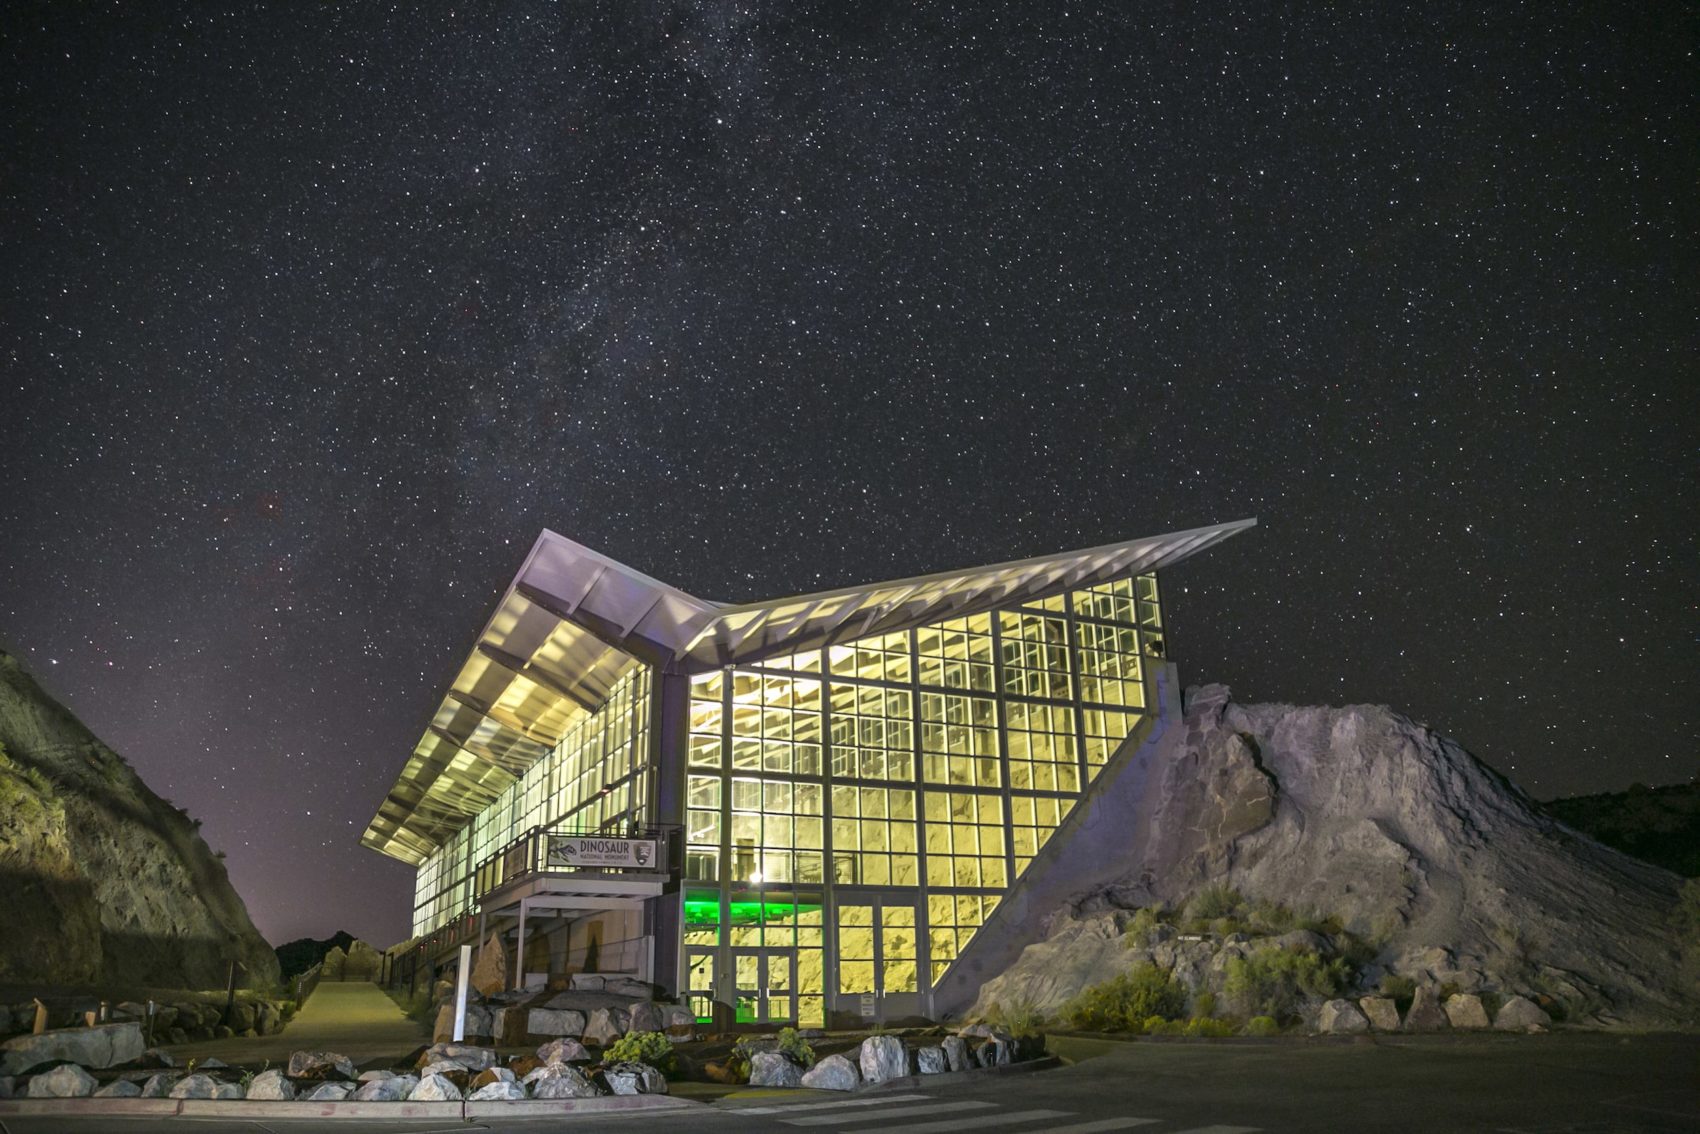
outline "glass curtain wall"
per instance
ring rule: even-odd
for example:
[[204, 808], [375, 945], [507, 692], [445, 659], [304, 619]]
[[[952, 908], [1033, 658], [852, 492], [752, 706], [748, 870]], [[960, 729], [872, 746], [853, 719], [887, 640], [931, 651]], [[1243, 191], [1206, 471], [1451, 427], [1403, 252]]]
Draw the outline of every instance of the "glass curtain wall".
[[1163, 656], [1156, 578], [1141, 575], [1001, 610], [692, 677], [690, 684], [687, 790], [686, 941], [688, 981], [705, 1016], [716, 949], [725, 948], [740, 1019], [823, 1024], [828, 994], [923, 993], [942, 976], [1144, 713], [1144, 658]]
[[647, 760], [651, 709], [651, 674], [648, 666], [637, 664], [615, 684], [602, 708], [573, 725], [546, 758], [537, 761], [494, 802], [465, 826], [417, 869], [413, 933], [420, 936], [476, 908], [473, 879], [478, 867], [534, 826], [581, 832], [607, 831], [649, 824], [652, 770]]

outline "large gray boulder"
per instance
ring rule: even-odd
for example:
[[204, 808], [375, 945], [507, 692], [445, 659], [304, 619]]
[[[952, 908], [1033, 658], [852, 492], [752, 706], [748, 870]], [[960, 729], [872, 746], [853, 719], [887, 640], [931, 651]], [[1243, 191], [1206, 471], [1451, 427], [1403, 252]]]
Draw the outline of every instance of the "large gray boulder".
[[535, 1069], [526, 1075], [522, 1082], [531, 1089], [532, 1097], [542, 1099], [592, 1098], [602, 1095], [601, 1090], [576, 1068], [566, 1063], [552, 1063]]
[[858, 1057], [859, 1066], [863, 1079], [872, 1085], [907, 1076], [910, 1072], [909, 1057], [900, 1038], [889, 1035], [868, 1036], [860, 1046]]
[[1385, 1032], [1399, 1031], [1400, 1026], [1400, 1018], [1396, 1003], [1389, 997], [1364, 996], [1359, 1001], [1359, 1007], [1374, 1030]]
[[750, 1087], [793, 1088], [803, 1086], [803, 1070], [789, 1058], [777, 1052], [757, 1052], [750, 1058]]
[[495, 1050], [474, 1045], [450, 1042], [434, 1044], [423, 1053], [418, 1062], [419, 1068], [444, 1060], [451, 1060], [470, 1072], [476, 1072], [499, 1065], [500, 1058]]
[[1319, 1010], [1317, 1021], [1317, 1031], [1324, 1034], [1355, 1034], [1367, 1032], [1370, 1026], [1369, 1021], [1356, 1003], [1347, 999], [1333, 999], [1324, 1003]]
[[969, 1069], [972, 1065], [966, 1039], [959, 1035], [945, 1037], [940, 1045], [949, 1071], [957, 1072]]
[[1459, 993], [1449, 997], [1443, 1007], [1449, 1023], [1454, 1029], [1467, 1030], [1486, 1029], [1491, 1025], [1484, 1005], [1479, 995]]
[[528, 1010], [526, 1028], [527, 1034], [547, 1036], [581, 1036], [585, 1035], [586, 1021], [585, 1015], [580, 1011], [568, 1009], [535, 1008]]
[[668, 1084], [663, 1074], [656, 1068], [640, 1062], [621, 1062], [605, 1069], [603, 1075], [611, 1092], [615, 1095], [668, 1094]]
[[1446, 1029], [1451, 1025], [1447, 1014], [1431, 989], [1426, 986], [1419, 986], [1415, 992], [1411, 1007], [1407, 1010], [1402, 1028], [1409, 1032], [1432, 1032]]
[[463, 1095], [459, 1087], [443, 1075], [433, 1073], [423, 1075], [408, 1097], [408, 1101], [462, 1101]]
[[308, 1093], [300, 1097], [300, 1101], [311, 1102], [338, 1102], [347, 1100], [356, 1090], [355, 1084], [348, 1082], [327, 1081], [319, 1083]]
[[856, 1064], [842, 1054], [833, 1054], [823, 1058], [803, 1075], [801, 1081], [802, 1086], [814, 1089], [845, 1091], [855, 1091], [861, 1084], [861, 1076]]
[[292, 1053], [288, 1062], [286, 1073], [291, 1079], [316, 1081], [333, 1079], [352, 1080], [356, 1078], [356, 1070], [352, 1061], [347, 1057], [336, 1052], [299, 1050]]
[[18, 1075], [53, 1062], [73, 1062], [85, 1067], [106, 1068], [140, 1059], [146, 1047], [140, 1026], [133, 1020], [87, 1027], [48, 1030], [38, 1034], [26, 1034], [13, 1037], [0, 1044], [0, 1074]]
[[493, 935], [482, 948], [482, 955], [478, 958], [470, 975], [470, 985], [482, 995], [489, 996], [500, 993], [508, 987], [509, 981], [507, 953], [498, 937]]
[[591, 1056], [580, 1041], [563, 1037], [548, 1042], [538, 1047], [535, 1057], [544, 1064], [551, 1064], [593, 1061]]
[[295, 1086], [279, 1069], [268, 1069], [257, 1074], [248, 1086], [247, 1098], [254, 1100], [277, 1101], [294, 1101], [298, 1095]]
[[1519, 995], [1515, 995], [1505, 1000], [1492, 1024], [1497, 1031], [1520, 1031], [1543, 1030], [1551, 1025], [1551, 1017], [1531, 1000]]
[[418, 1083], [418, 1077], [411, 1075], [393, 1075], [387, 1078], [370, 1080], [363, 1083], [349, 1097], [350, 1101], [404, 1101], [409, 1097]]
[[944, 1073], [949, 1070], [947, 1058], [942, 1047], [934, 1046], [926, 1046], [916, 1050], [916, 1063], [918, 1072], [923, 1075]]
[[179, 1077], [176, 1073], [168, 1072], [162, 1072], [149, 1076], [143, 1084], [141, 1098], [167, 1098]]
[[185, 1076], [176, 1082], [168, 1092], [167, 1097], [175, 1099], [214, 1099], [218, 1097], [219, 1082], [210, 1076], [199, 1072]]
[[523, 1100], [528, 1097], [525, 1088], [515, 1081], [495, 1081], [478, 1088], [467, 1096], [467, 1101], [512, 1101]]
[[120, 1079], [107, 1084], [94, 1091], [92, 1097], [101, 1098], [135, 1098], [141, 1096], [141, 1087], [131, 1080]]
[[642, 1000], [633, 1003], [629, 1010], [628, 1030], [635, 1032], [660, 1032], [667, 1026], [660, 1006], [652, 1001]]
[[586, 1043], [605, 1046], [614, 1042], [626, 1034], [627, 1012], [618, 1008], [598, 1008], [591, 1012], [584, 1029], [582, 1037]]
[[30, 1078], [26, 1091], [26, 1098], [77, 1098], [90, 1097], [96, 1088], [96, 1080], [83, 1067], [73, 1064], [65, 1064]]

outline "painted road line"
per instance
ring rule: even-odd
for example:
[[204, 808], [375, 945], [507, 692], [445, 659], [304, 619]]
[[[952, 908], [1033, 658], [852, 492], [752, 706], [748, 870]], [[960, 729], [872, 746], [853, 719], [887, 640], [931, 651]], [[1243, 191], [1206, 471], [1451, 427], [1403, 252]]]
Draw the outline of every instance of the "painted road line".
[[1051, 1110], [1033, 1110], [1027, 1111], [988, 1115], [980, 1115], [968, 1118], [882, 1127], [882, 1134], [949, 1134], [953, 1132], [978, 1130], [990, 1126], [1004, 1126], [1069, 1116], [1074, 1112]]
[[1175, 1134], [1256, 1134], [1262, 1128], [1234, 1125], [1210, 1125], [1210, 1126], [1190, 1128], [1186, 1130], [1175, 1132]]
[[1113, 1132], [1127, 1130], [1158, 1123], [1160, 1119], [1137, 1117], [1125, 1117], [1091, 1121], [1061, 1126], [1054, 1126], [1031, 1132], [1029, 1134], [1109, 1134]]
[[929, 1100], [933, 1097], [919, 1094], [896, 1094], [825, 1102], [782, 1104], [748, 1107], [725, 1108], [727, 1113], [742, 1115], [765, 1115], [783, 1113], [823, 1111], [823, 1110], [884, 1105], [892, 1102]]
[[996, 1104], [988, 1102], [972, 1100], [964, 1100], [885, 1108], [854, 1113], [819, 1114], [794, 1118], [779, 1118], [786, 1124], [796, 1126], [822, 1126], [847, 1123], [881, 1122], [894, 1117], [953, 1112], [971, 1109], [995, 1108]]

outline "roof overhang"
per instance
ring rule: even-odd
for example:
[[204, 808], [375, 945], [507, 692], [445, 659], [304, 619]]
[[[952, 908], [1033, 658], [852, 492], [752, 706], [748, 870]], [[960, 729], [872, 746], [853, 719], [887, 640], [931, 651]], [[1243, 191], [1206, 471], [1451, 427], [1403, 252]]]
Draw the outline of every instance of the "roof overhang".
[[726, 605], [695, 598], [551, 531], [543, 531], [477, 639], [421, 739], [361, 840], [363, 845], [416, 865], [492, 802], [578, 722], [601, 707], [618, 679], [640, 662], [679, 672], [697, 672], [991, 610], [1134, 574], [1171, 566], [1256, 524], [1248, 519], [1047, 556], [741, 605]]

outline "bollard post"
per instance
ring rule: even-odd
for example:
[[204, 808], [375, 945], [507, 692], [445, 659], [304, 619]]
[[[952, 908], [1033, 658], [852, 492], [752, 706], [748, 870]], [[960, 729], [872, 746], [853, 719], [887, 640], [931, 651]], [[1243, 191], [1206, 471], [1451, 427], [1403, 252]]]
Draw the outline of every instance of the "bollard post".
[[466, 1005], [471, 966], [472, 946], [462, 944], [460, 948], [459, 969], [457, 976], [456, 1001], [453, 1036], [454, 1042], [463, 1042], [465, 1038], [465, 1027]]

